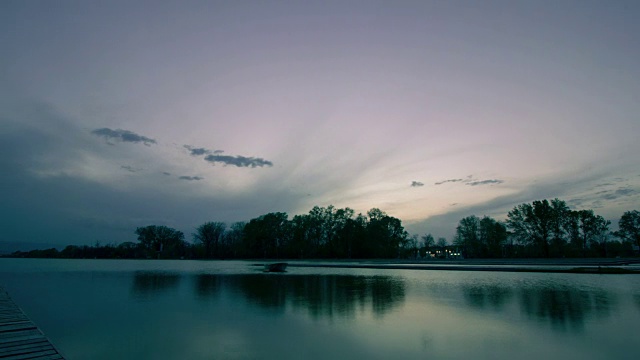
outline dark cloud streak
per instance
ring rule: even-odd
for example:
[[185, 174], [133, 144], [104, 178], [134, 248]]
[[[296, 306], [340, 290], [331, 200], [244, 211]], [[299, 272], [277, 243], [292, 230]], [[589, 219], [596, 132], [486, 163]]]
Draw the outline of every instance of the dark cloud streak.
[[435, 185], [441, 185], [447, 183], [459, 183], [457, 182], [464, 183], [465, 185], [474, 186], [494, 184], [499, 184], [504, 182], [505, 181], [499, 179], [477, 180], [473, 179], [473, 178], [472, 174], [465, 179], [457, 178], [459, 179], [451, 179], [440, 181], [435, 183]]
[[441, 185], [447, 183], [452, 183], [465, 181], [462, 179], [447, 179], [449, 180], [445, 180], [438, 182], [436, 182], [435, 185]]
[[221, 155], [215, 154], [210, 154], [205, 157], [204, 160], [213, 163], [222, 163], [225, 165], [232, 165], [238, 167], [249, 167], [253, 168], [258, 167], [263, 167], [265, 166], [270, 167], [274, 165], [271, 161], [261, 158], [238, 156]]
[[211, 150], [204, 148], [194, 147], [190, 145], [183, 145], [190, 153], [193, 156], [200, 156], [205, 155], [204, 160], [211, 163], [221, 163], [225, 165], [232, 165], [238, 167], [249, 167], [253, 168], [258, 167], [269, 167], [273, 166], [273, 162], [261, 158], [240, 156], [220, 155], [224, 152], [221, 150]]
[[209, 154], [213, 153], [209, 150], [204, 148], [199, 148], [193, 147], [189, 145], [183, 145], [183, 147], [190, 151], [190, 155], [195, 156], [200, 156]]
[[495, 184], [500, 184], [504, 182], [503, 180], [495, 179], [492, 179], [488, 180], [474, 181], [466, 183], [465, 185], [474, 186], [484, 185]]
[[107, 128], [102, 128], [91, 131], [91, 134], [98, 136], [103, 137], [108, 141], [111, 140], [115, 140], [123, 142], [142, 143], [147, 146], [157, 143], [155, 139], [140, 135], [130, 131], [121, 129], [117, 129], [115, 130]]
[[179, 178], [180, 180], [193, 181], [199, 181], [204, 179], [203, 177], [197, 176], [180, 176]]
[[121, 165], [120, 168], [125, 170], [129, 172], [135, 173], [141, 170], [128, 165]]
[[412, 181], [411, 186], [412, 187], [420, 187], [424, 186], [424, 183], [417, 181]]

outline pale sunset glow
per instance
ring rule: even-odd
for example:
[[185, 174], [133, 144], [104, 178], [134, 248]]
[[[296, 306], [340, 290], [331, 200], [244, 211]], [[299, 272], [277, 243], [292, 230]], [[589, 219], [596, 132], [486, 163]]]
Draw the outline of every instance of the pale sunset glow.
[[1, 1], [0, 8], [1, 57], [0, 64], [0, 153], [3, 230], [0, 241], [58, 245], [132, 241], [136, 225], [165, 224], [189, 234], [204, 221], [243, 222], [268, 212], [307, 213], [314, 205], [348, 207], [363, 213], [375, 207], [401, 219], [409, 232], [450, 238], [459, 219], [472, 214], [503, 219], [516, 204], [557, 196], [574, 209], [589, 208], [615, 223], [625, 210], [640, 209], [640, 67], [640, 2], [609, 1], [390, 1]]

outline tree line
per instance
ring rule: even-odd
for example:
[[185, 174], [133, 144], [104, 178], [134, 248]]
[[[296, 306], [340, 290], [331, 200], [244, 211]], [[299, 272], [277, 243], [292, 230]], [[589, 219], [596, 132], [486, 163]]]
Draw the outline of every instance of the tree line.
[[563, 257], [610, 257], [635, 255], [640, 244], [640, 211], [626, 211], [618, 223], [619, 230], [611, 233], [609, 221], [589, 210], [571, 210], [563, 200], [553, 199], [520, 204], [508, 212], [505, 222], [486, 216], [480, 218], [474, 215], [460, 219], [451, 243], [445, 238], [434, 239], [431, 234], [409, 235], [399, 220], [374, 207], [365, 214], [356, 214], [351, 208], [315, 207], [306, 214], [296, 215], [290, 219], [287, 213], [281, 212], [268, 213], [246, 222], [236, 222], [227, 227], [227, 223], [211, 221], [197, 227], [191, 237], [192, 241], [187, 241], [183, 232], [163, 225], [150, 225], [136, 228], [137, 242], [126, 242], [118, 245], [68, 246], [61, 251], [51, 249], [12, 253], [14, 257], [108, 258], [195, 259], [247, 259], [251, 258], [328, 259], [390, 259], [405, 258], [414, 259], [455, 257], [460, 258]]
[[531, 257], [603, 257], [630, 256], [636, 254], [640, 241], [640, 213], [636, 210], [625, 212], [618, 223], [619, 230], [611, 233], [610, 228], [611, 222], [596, 214], [591, 210], [571, 210], [563, 200], [555, 199], [550, 201], [546, 199], [518, 205], [508, 212], [506, 221], [499, 222], [489, 217], [479, 218], [473, 215], [462, 219], [456, 229], [454, 244], [460, 247], [464, 256], [468, 258]]

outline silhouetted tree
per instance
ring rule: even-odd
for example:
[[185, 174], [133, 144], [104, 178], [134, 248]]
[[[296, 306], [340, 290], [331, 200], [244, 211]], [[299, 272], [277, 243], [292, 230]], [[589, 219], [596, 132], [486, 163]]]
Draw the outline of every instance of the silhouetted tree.
[[222, 222], [208, 222], [199, 226], [193, 236], [194, 240], [203, 248], [205, 258], [220, 257], [220, 241], [226, 229], [226, 224]]
[[569, 214], [569, 227], [570, 241], [573, 247], [584, 257], [586, 257], [591, 243], [599, 243], [603, 236], [604, 236], [608, 233], [610, 222], [606, 220], [601, 216], [594, 214], [593, 210], [582, 210], [578, 211], [571, 211]]
[[422, 236], [421, 235], [421, 240], [419, 252], [421, 257], [430, 257], [431, 251], [434, 248], [435, 244], [435, 240], [432, 234], [429, 233]]
[[482, 245], [482, 257], [503, 257], [503, 247], [507, 240], [507, 231], [504, 224], [490, 217], [486, 216], [479, 221], [479, 239]]
[[564, 212], [564, 207], [561, 200], [554, 199], [551, 204], [547, 199], [540, 201], [535, 201], [531, 204], [522, 204], [517, 206], [508, 213], [507, 226], [515, 237], [521, 243], [529, 246], [532, 250], [532, 255], [548, 257], [550, 254], [550, 240], [554, 235], [558, 235], [558, 226], [563, 215], [558, 212]]
[[470, 258], [502, 257], [502, 245], [506, 242], [507, 234], [506, 227], [501, 223], [490, 217], [486, 216], [481, 219], [475, 216], [471, 216], [461, 219], [456, 229], [456, 235], [454, 239], [454, 244], [462, 248], [462, 252], [465, 257]]
[[394, 217], [388, 215], [377, 208], [373, 208], [367, 213], [369, 218], [367, 229], [368, 238], [371, 243], [371, 257], [382, 258], [397, 258], [401, 246], [407, 238], [407, 234], [402, 225], [400, 220]]
[[447, 239], [443, 237], [439, 237], [436, 243], [436, 245], [438, 248], [440, 252], [440, 257], [444, 257], [445, 255], [446, 248], [448, 244]]
[[402, 257], [413, 259], [417, 259], [419, 252], [419, 235], [415, 234], [410, 236], [409, 236], [404, 243], [403, 252]]
[[290, 224], [287, 219], [289, 215], [279, 212], [277, 213], [269, 213], [254, 219], [247, 223], [244, 229], [244, 242], [248, 252], [248, 256], [252, 257], [277, 258], [281, 256], [280, 250], [285, 247], [291, 235]]
[[236, 222], [231, 225], [231, 227], [224, 235], [224, 241], [229, 253], [229, 257], [233, 258], [237, 258], [243, 255], [243, 243], [244, 231], [246, 224], [245, 222]]
[[460, 220], [456, 230], [456, 234], [453, 241], [454, 245], [460, 247], [465, 258], [472, 258], [481, 257], [482, 249], [481, 250], [482, 245], [479, 238], [479, 225], [480, 221], [478, 217], [474, 216], [469, 216]]
[[150, 225], [143, 227], [138, 227], [135, 232], [138, 236], [141, 246], [145, 250], [147, 257], [168, 258], [174, 258], [183, 256], [186, 245], [184, 241], [184, 235], [182, 232], [166, 226]]
[[620, 219], [618, 225], [620, 229], [613, 234], [623, 241], [629, 242], [634, 245], [640, 246], [640, 211], [634, 210], [625, 212]]

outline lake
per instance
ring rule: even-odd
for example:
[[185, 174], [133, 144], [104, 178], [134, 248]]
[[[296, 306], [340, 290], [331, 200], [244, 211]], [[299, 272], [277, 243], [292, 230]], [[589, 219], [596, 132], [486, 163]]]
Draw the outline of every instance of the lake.
[[640, 275], [611, 275], [369, 269], [303, 268], [290, 267], [286, 273], [264, 273], [250, 261], [181, 261], [0, 259], [0, 284], [68, 359], [464, 359], [637, 359], [640, 355], [637, 338], [640, 327]]

